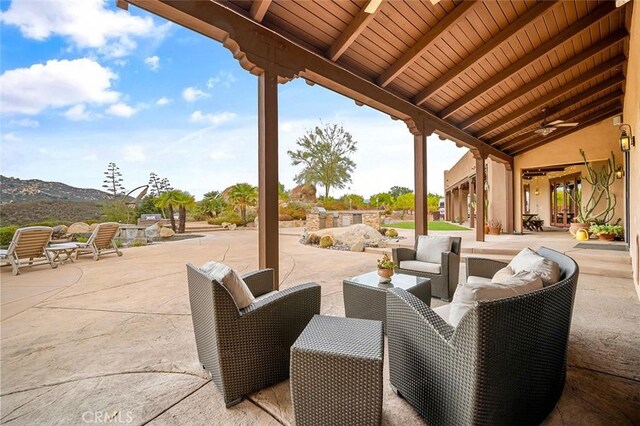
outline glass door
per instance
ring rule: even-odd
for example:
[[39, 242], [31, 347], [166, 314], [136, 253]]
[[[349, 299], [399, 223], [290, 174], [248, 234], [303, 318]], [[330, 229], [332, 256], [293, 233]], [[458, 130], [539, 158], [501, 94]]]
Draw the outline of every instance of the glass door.
[[579, 208], [574, 200], [578, 192], [581, 191], [581, 183], [579, 175], [573, 175], [550, 180], [550, 192], [551, 196], [550, 205], [550, 209], [551, 225], [562, 227], [569, 227]]

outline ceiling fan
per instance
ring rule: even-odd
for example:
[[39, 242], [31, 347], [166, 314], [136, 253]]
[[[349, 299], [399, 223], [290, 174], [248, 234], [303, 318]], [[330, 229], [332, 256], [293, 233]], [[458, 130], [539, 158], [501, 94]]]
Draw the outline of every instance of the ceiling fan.
[[555, 120], [551, 122], [547, 123], [546, 121], [547, 111], [546, 107], [542, 109], [544, 114], [542, 124], [538, 128], [531, 130], [525, 133], [534, 132], [544, 137], [548, 136], [551, 133], [563, 127], [574, 127], [578, 125], [578, 122], [566, 122], [563, 120]]

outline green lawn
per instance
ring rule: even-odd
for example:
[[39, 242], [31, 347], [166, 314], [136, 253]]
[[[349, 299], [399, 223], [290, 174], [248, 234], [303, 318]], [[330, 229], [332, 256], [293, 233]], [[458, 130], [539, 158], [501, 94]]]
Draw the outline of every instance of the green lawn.
[[[439, 231], [446, 231], [467, 230], [471, 229], [465, 227], [442, 221], [428, 221], [428, 230]], [[381, 225], [384, 227], [388, 227], [406, 229], [415, 229], [415, 222], [397, 222], [399, 223], [387, 224]]]

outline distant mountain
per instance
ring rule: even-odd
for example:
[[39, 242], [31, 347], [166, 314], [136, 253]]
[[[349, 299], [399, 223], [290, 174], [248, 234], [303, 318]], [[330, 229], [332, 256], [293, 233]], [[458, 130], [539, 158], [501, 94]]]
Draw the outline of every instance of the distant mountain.
[[55, 201], [59, 200], [74, 201], [101, 201], [109, 198], [106, 192], [94, 189], [73, 187], [60, 182], [51, 182], [34, 179], [26, 180], [10, 177], [0, 176], [0, 202], [3, 204], [8, 203], [42, 201]]

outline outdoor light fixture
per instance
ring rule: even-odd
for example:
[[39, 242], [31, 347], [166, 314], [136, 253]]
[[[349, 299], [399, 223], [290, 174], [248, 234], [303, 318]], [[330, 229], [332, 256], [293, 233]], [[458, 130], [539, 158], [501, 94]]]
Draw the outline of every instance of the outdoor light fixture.
[[624, 172], [622, 167], [623, 166], [619, 165], [616, 170], [615, 173], [615, 177], [618, 179], [622, 179], [623, 175], [624, 177]]
[[[620, 148], [622, 152], [626, 152], [630, 150], [630, 147], [635, 146], [635, 139], [633, 135], [632, 136], [631, 126], [627, 124], [623, 124], [619, 127], [621, 134], [619, 140], [620, 144]], [[629, 135], [625, 129], [625, 125], [629, 130]]]
[[537, 186], [534, 192], [534, 193], [537, 197], [539, 194], [539, 189]]

